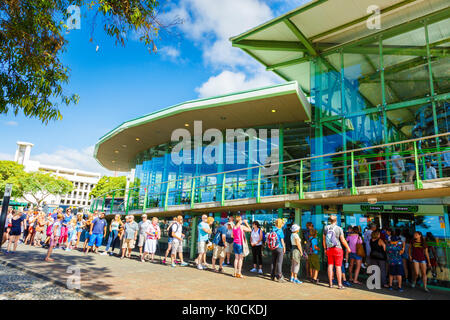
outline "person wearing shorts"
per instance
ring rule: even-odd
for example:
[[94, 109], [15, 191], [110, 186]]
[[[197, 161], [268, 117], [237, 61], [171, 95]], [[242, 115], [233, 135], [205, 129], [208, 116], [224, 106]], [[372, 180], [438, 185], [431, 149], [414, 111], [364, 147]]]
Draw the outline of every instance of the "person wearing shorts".
[[357, 245], [362, 245], [363, 243], [362, 239], [359, 234], [359, 230], [357, 226], [351, 227], [351, 233], [347, 236], [346, 240], [348, 243], [351, 250], [349, 254], [350, 262], [349, 273], [350, 277], [349, 280], [355, 284], [362, 284], [358, 280], [360, 270], [362, 261], [362, 257], [357, 254]]
[[106, 220], [104, 218], [105, 215], [104, 212], [101, 212], [98, 217], [94, 218], [90, 226], [90, 237], [87, 249], [85, 253], [86, 254], [91, 250], [89, 249], [95, 245], [95, 249], [93, 249], [93, 252], [97, 253], [99, 248], [102, 244], [103, 239], [106, 234], [106, 230], [107, 224]]
[[172, 225], [172, 239], [171, 258], [172, 262], [171, 265], [172, 267], [176, 267], [175, 261], [176, 259], [176, 254], [178, 253], [180, 261], [180, 266], [187, 266], [188, 264], [184, 262], [183, 257], [183, 240], [185, 236], [182, 232], [183, 220], [183, 218], [180, 214]]
[[61, 235], [62, 222], [64, 218], [63, 214], [59, 213], [55, 222], [53, 223], [52, 228], [52, 235], [50, 241], [50, 245], [48, 249], [47, 255], [45, 259], [45, 261], [49, 262], [54, 261], [54, 260], [50, 258], [53, 249], [56, 245], [58, 242]]
[[[342, 228], [337, 225], [337, 218], [335, 215], [331, 215], [328, 220], [329, 224], [324, 228], [323, 235], [323, 245], [326, 252], [327, 257], [328, 261], [328, 270], [329, 287], [332, 288], [333, 286], [333, 268], [336, 267], [336, 276], [339, 290], [345, 288], [342, 284], [342, 266], [343, 258], [344, 254], [342, 246], [346, 247], [347, 253], [347, 257], [348, 259], [348, 254], [351, 250], [344, 236]], [[334, 238], [335, 243], [331, 242]]]
[[309, 231], [309, 233], [308, 240], [310, 244], [310, 247], [308, 255], [309, 273], [310, 278], [311, 278], [313, 283], [318, 284], [319, 284], [318, 274], [320, 270], [319, 251], [317, 235], [317, 230], [313, 228]]
[[140, 221], [138, 225], [139, 227], [139, 235], [138, 239], [139, 255], [142, 259], [143, 252], [142, 254], [143, 247], [147, 238], [147, 233], [146, 233], [151, 222], [147, 219], [147, 215], [145, 214], [141, 215], [142, 221]]
[[427, 287], [427, 267], [431, 269], [431, 264], [429, 255], [428, 250], [428, 246], [421, 232], [417, 231], [413, 234], [413, 238], [409, 247], [409, 255], [414, 269], [413, 276], [413, 280], [411, 286], [413, 289], [416, 285], [417, 277], [421, 274], [422, 278], [424, 289], [427, 293], [429, 290]]
[[198, 237], [197, 246], [198, 256], [196, 260], [198, 270], [202, 270], [206, 267], [204, 262], [206, 257], [206, 244], [211, 233], [211, 229], [207, 222], [208, 215], [204, 214], [203, 214], [201, 218], [203, 220], [199, 223], [198, 228]]
[[17, 212], [13, 211], [13, 216], [11, 220], [11, 227], [9, 235], [7, 251], [5, 252], [9, 253], [10, 251], [11, 246], [13, 245], [13, 251], [11, 252], [15, 252], [16, 250], [19, 239], [22, 232], [22, 227], [25, 222], [24, 222], [26, 219], [26, 215], [21, 212], [17, 211]]
[[405, 274], [404, 273], [402, 258], [402, 255], [404, 251], [404, 244], [401, 240], [399, 236], [393, 235], [390, 240], [387, 244], [386, 249], [387, 257], [389, 268], [389, 290], [393, 290], [392, 286], [394, 277], [397, 279], [398, 287], [398, 291], [403, 292], [402, 285], [402, 278]]
[[169, 230], [170, 232], [172, 227], [177, 221], [177, 217], [173, 217], [173, 221], [169, 224], [166, 230], [167, 230], [168, 236], [168, 246], [163, 260], [163, 264], [166, 264], [167, 257], [172, 250], [172, 247], [173, 237], [169, 236]]
[[134, 220], [134, 216], [131, 215], [126, 217], [126, 222], [124, 226], [124, 230], [122, 246], [122, 254], [121, 259], [125, 258], [125, 253], [127, 253], [127, 257], [131, 259], [131, 252], [135, 245], [135, 242], [137, 238], [139, 226], [138, 225]]
[[226, 261], [227, 262], [222, 265], [229, 266], [231, 265], [231, 255], [233, 252], [233, 239], [232, 235], [233, 231], [232, 230], [234, 226], [233, 222], [228, 221], [230, 222], [227, 223], [226, 242], [227, 244], [225, 248]]
[[[218, 237], [218, 243], [215, 243], [214, 245], [212, 261], [212, 269], [216, 272], [223, 272], [223, 264], [225, 257], [225, 247], [227, 246], [226, 237], [227, 230], [227, 226], [223, 225], [222, 225], [216, 231], [219, 235], [215, 236], [215, 238]], [[219, 268], [220, 269], [216, 270], [215, 265], [215, 263], [218, 258], [219, 260]]]

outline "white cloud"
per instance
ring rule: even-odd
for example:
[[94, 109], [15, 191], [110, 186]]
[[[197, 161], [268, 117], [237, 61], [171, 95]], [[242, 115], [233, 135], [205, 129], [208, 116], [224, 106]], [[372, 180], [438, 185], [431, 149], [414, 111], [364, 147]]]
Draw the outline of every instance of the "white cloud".
[[[259, 0], [183, 0], [178, 3], [173, 3], [164, 18], [168, 21], [182, 18], [183, 22], [178, 27], [183, 34], [201, 48], [204, 63], [212, 68], [216, 73], [196, 89], [200, 97], [205, 97], [230, 93], [274, 84], [282, 81], [277, 76], [270, 72], [265, 71], [261, 65], [239, 48], [232, 47], [230, 38], [273, 18], [274, 14], [266, 2]], [[271, 0], [275, 2], [281, 0]]]
[[18, 122], [14, 121], [8, 121], [4, 123], [8, 126], [18, 126]]
[[6, 160], [13, 161], [14, 159], [14, 155], [5, 153], [0, 153], [0, 160]]
[[93, 156], [94, 146], [89, 146], [89, 147], [79, 150], [71, 148], [62, 147], [51, 153], [42, 153], [30, 156], [31, 160], [39, 161], [41, 164], [57, 166], [94, 172], [98, 172], [105, 175], [112, 175], [112, 173], [104, 168], [97, 162]]
[[184, 0], [172, 6], [172, 7], [164, 19], [173, 20], [177, 17], [184, 20], [183, 24], [178, 26], [183, 33], [201, 47], [203, 51], [204, 62], [216, 69], [227, 67], [242, 67], [250, 69], [249, 66], [254, 66], [254, 60], [247, 55], [240, 49], [232, 47], [229, 38], [243, 32], [272, 18], [273, 14], [269, 6], [262, 1], [256, 0]]
[[196, 89], [200, 97], [208, 97], [242, 91], [274, 84], [279, 82], [271, 73], [259, 72], [254, 75], [249, 76], [242, 72], [233, 72], [226, 69], [216, 76], [212, 76], [204, 83]]
[[160, 54], [162, 58], [162, 59], [171, 61], [177, 63], [186, 63], [188, 59], [183, 58], [181, 54], [181, 50], [178, 48], [171, 46], [165, 46], [159, 49], [158, 50], [158, 54]]
[[180, 50], [174, 47], [168, 46], [162, 48], [158, 51], [162, 52], [163, 55], [174, 59], [179, 57], [180, 55]]

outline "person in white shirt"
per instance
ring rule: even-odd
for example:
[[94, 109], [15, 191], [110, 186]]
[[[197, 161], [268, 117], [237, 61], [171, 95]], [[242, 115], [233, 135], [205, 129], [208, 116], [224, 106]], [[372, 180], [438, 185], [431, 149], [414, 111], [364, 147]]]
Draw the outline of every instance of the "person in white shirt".
[[142, 253], [143, 247], [147, 238], [147, 232], [148, 228], [151, 223], [147, 218], [147, 215], [145, 214], [141, 215], [142, 221], [140, 221], [138, 225], [139, 227], [139, 236], [138, 241], [139, 253], [139, 257], [142, 258], [143, 252]]
[[437, 176], [436, 169], [431, 165], [431, 161], [427, 161], [426, 178], [427, 180], [436, 179], [437, 179]]
[[373, 222], [369, 225], [369, 229], [368, 229], [364, 232], [363, 237], [366, 249], [366, 265], [369, 265], [369, 261], [368, 261], [370, 254], [371, 250], [370, 243], [372, 232], [376, 230], [376, 226]]
[[178, 253], [180, 261], [180, 266], [187, 266], [188, 264], [184, 262], [183, 257], [183, 240], [185, 236], [182, 232], [183, 220], [183, 218], [180, 214], [177, 218], [177, 220], [173, 222], [172, 227], [172, 247], [171, 258], [172, 262], [171, 266], [176, 267], [175, 261], [176, 259], [176, 254]]
[[446, 177], [450, 176], [450, 141], [448, 141], [446, 147], [447, 151], [443, 154], [444, 174], [445, 178]]
[[402, 181], [405, 170], [405, 166], [404, 161], [405, 160], [401, 159], [400, 152], [400, 147], [395, 148], [395, 152], [392, 156], [392, 162], [394, 174], [394, 183], [398, 183]]

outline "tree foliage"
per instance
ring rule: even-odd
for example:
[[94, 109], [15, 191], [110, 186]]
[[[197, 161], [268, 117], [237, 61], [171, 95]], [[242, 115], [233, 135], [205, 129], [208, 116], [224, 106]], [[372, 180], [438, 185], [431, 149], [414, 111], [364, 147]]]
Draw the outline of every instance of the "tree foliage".
[[13, 161], [0, 161], [0, 198], [3, 198], [5, 189], [5, 186], [8, 182], [13, 184], [12, 194], [12, 198], [17, 198], [22, 196], [24, 188], [23, 187], [23, 180], [27, 174], [24, 170], [24, 166], [17, 163]]
[[108, 196], [112, 196], [112, 191], [117, 190], [115, 193], [115, 197], [124, 197], [124, 190], [122, 190], [126, 188], [126, 176], [113, 177], [103, 176], [92, 190], [89, 195], [89, 196], [94, 198], [101, 197], [105, 195]]
[[[76, 5], [83, 9], [94, 10], [94, 17], [100, 19], [104, 29], [108, 35], [115, 37], [117, 43], [123, 45], [130, 31], [136, 32], [140, 35], [140, 40], [144, 42], [151, 51], [156, 51], [155, 40], [160, 29], [164, 27], [157, 19], [157, 10], [159, 3], [154, 0], [51, 0], [1, 0], [0, 5], [0, 114], [7, 114], [11, 112], [16, 115], [22, 110], [26, 117], [39, 118], [44, 124], [51, 120], [59, 120], [63, 118], [59, 106], [78, 102], [78, 95], [63, 93], [63, 85], [69, 81], [69, 69], [60, 60], [61, 53], [65, 51], [68, 43], [66, 36], [67, 27], [65, 24], [71, 13], [66, 11], [70, 5]], [[96, 21], [92, 21], [92, 26], [96, 26]]]
[[73, 190], [73, 186], [71, 182], [65, 178], [38, 171], [29, 173], [24, 177], [23, 181], [24, 193], [23, 197], [28, 201], [38, 206], [40, 206], [49, 195], [61, 195], [69, 193]]

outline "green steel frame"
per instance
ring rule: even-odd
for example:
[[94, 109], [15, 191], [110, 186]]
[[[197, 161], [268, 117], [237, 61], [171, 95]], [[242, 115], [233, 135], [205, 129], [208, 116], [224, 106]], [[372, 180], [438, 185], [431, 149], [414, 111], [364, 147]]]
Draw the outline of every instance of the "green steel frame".
[[[434, 89], [432, 67], [431, 63], [439, 57], [449, 56], [450, 47], [436, 47], [450, 41], [445, 39], [433, 43], [429, 42], [428, 27], [430, 23], [438, 22], [450, 17], [450, 8], [445, 8], [432, 13], [355, 40], [342, 44], [335, 45], [331, 44], [314, 44], [313, 41], [360, 23], [366, 20], [370, 15], [355, 20], [312, 37], [308, 39], [289, 19], [314, 7], [327, 1], [315, 1], [309, 4], [231, 39], [233, 46], [240, 47], [245, 47], [245, 51], [261, 63], [266, 66], [267, 70], [273, 71], [285, 79], [290, 81], [277, 71], [278, 69], [309, 61], [315, 64], [318, 58], [330, 69], [340, 73], [341, 77], [341, 107], [344, 108], [345, 99], [344, 98], [345, 82], [343, 63], [343, 53], [378, 54], [380, 61], [380, 69], [370, 75], [364, 77], [363, 81], [379, 76], [381, 87], [382, 103], [381, 107], [375, 106], [367, 99], [361, 95], [369, 105], [367, 109], [351, 113], [347, 112], [340, 115], [317, 117], [317, 112], [314, 121], [318, 123], [342, 120], [342, 128], [343, 146], [346, 148], [345, 119], [365, 115], [382, 112], [384, 126], [384, 143], [389, 142], [389, 126], [395, 128], [397, 136], [404, 134], [387, 116], [387, 111], [428, 103], [432, 104], [434, 128], [435, 134], [439, 133], [436, 112], [436, 101], [446, 100], [450, 98], [450, 93], [436, 95]], [[430, 96], [422, 98], [388, 104], [386, 100], [386, 84], [384, 78], [386, 72], [393, 73], [424, 63], [422, 56], [426, 56], [426, 62], [429, 74], [428, 79], [430, 86]], [[274, 41], [246, 40], [247, 37], [281, 22], [285, 24], [297, 38], [299, 42], [287, 41]], [[383, 45], [383, 40], [420, 28], [425, 32], [426, 43], [425, 47]], [[268, 65], [248, 50], [272, 50], [277, 50], [301, 52], [305, 56], [292, 60], [278, 63], [274, 65]], [[388, 68], [384, 68], [384, 55], [414, 55], [419, 57]], [[341, 56], [341, 70], [336, 70], [325, 57], [338, 52]], [[397, 10], [418, 0], [406, 0], [381, 10], [381, 14]], [[441, 156], [439, 157], [439, 172], [442, 176]], [[378, 48], [372, 44], [378, 42]], [[319, 131], [314, 137], [318, 138]], [[439, 148], [438, 138], [436, 143]]]

